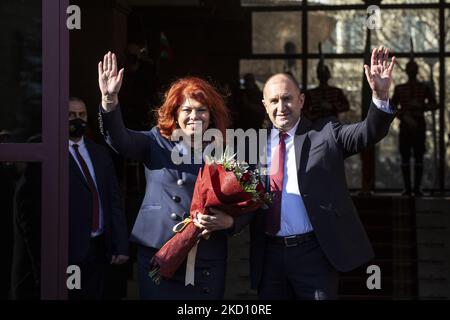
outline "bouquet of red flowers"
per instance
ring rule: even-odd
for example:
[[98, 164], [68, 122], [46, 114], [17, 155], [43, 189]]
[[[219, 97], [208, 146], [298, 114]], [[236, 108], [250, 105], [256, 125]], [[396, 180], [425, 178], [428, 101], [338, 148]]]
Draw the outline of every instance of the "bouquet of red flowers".
[[[265, 191], [265, 187], [260, 177], [258, 170], [250, 170], [246, 163], [239, 163], [225, 150], [224, 156], [219, 160], [209, 159], [198, 175], [194, 189], [189, 218], [178, 224], [174, 228], [175, 235], [156, 253], [151, 262], [152, 268], [148, 275], [158, 284], [161, 278], [171, 278], [176, 271], [193, 249], [194, 253], [193, 257], [188, 258], [188, 265], [195, 262], [195, 250], [202, 230], [195, 226], [192, 221], [198, 213], [207, 214], [208, 207], [216, 207], [234, 217], [253, 211], [261, 207], [266, 207], [272, 200], [272, 195]], [[186, 275], [186, 281], [193, 284], [193, 280], [187, 280], [194, 275]], [[193, 266], [187, 272], [193, 273]]]

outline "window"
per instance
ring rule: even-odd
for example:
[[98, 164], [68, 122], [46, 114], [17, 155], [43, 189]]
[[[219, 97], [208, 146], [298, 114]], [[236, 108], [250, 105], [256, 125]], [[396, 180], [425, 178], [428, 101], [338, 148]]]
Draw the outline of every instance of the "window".
[[444, 135], [445, 161], [446, 168], [445, 171], [446, 175], [445, 176], [445, 187], [450, 189], [450, 135], [449, 131], [450, 125], [450, 112], [448, 107], [450, 104], [450, 58], [447, 58], [445, 62], [446, 70], [446, 86], [445, 84], [446, 92], [446, 96], [445, 105], [447, 106], [445, 110], [446, 130]]
[[16, 1], [8, 0], [1, 2], [0, 7], [2, 14], [0, 21], [0, 36], [2, 40], [0, 44], [0, 59], [2, 63], [2, 71], [0, 75], [0, 88], [2, 105], [0, 109], [0, 143], [6, 143], [41, 142], [42, 123], [42, 1]]
[[344, 11], [312, 11], [308, 12], [308, 45], [309, 53], [318, 53], [318, 45], [321, 41], [323, 53], [360, 53], [364, 51], [365, 37], [365, 29], [360, 27], [364, 24], [366, 17], [366, 12], [361, 10], [348, 10]]
[[[68, 89], [68, 36], [65, 13], [70, 1], [36, 0], [25, 0], [21, 1], [5, 0], [0, 3], [0, 37], [5, 40], [0, 45], [0, 55], [2, 62], [2, 71], [0, 75], [0, 92], [2, 104], [0, 108], [0, 137], [4, 143], [0, 143], [0, 185], [7, 192], [2, 197], [2, 203], [10, 207], [2, 211], [2, 226], [7, 226], [10, 233], [4, 243], [7, 256], [10, 260], [3, 264], [2, 277], [10, 276], [8, 285], [12, 283], [18, 285], [24, 294], [31, 294], [34, 299], [63, 299], [66, 295], [67, 235], [67, 181], [63, 178], [68, 163], [67, 144], [68, 134], [67, 109], [61, 106], [67, 105]], [[21, 288], [20, 285], [28, 285], [37, 279], [39, 286]], [[33, 274], [16, 273], [21, 267]], [[1, 281], [1, 293], [4, 298], [4, 282]], [[22, 294], [11, 298], [25, 298]], [[3, 224], [5, 219], [12, 223]], [[11, 269], [14, 260], [14, 265], [12, 274]], [[32, 259], [25, 262], [21, 259]], [[12, 293], [17, 290], [14, 286]]]
[[382, 28], [373, 32], [371, 41], [373, 45], [383, 44], [392, 49], [393, 52], [408, 52], [410, 47], [410, 37], [412, 37], [414, 44], [414, 48], [416, 52], [438, 52], [439, 48], [438, 40], [439, 28], [439, 11], [434, 9], [417, 9], [413, 10], [409, 9], [393, 10], [383, 9], [381, 12], [381, 18]]
[[302, 17], [301, 12], [253, 12], [252, 17], [252, 30], [259, 30], [252, 33], [252, 50], [254, 54], [279, 53], [292, 54], [302, 52], [301, 41], [301, 23]]

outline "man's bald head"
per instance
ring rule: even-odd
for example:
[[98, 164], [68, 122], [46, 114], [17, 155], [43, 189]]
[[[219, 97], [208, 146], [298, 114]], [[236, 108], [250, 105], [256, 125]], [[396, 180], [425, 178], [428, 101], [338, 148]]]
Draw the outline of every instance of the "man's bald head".
[[264, 95], [266, 91], [266, 87], [273, 82], [284, 81], [290, 81], [294, 86], [294, 87], [298, 89], [299, 93], [301, 92], [299, 84], [292, 74], [288, 73], [277, 73], [268, 78], [265, 83], [263, 90], [263, 95]]

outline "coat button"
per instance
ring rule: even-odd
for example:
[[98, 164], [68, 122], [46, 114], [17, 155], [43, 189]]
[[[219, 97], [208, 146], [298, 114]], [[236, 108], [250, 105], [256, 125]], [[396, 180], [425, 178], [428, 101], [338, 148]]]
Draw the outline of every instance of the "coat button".
[[177, 185], [180, 186], [184, 185], [184, 180], [180, 179], [178, 180], [177, 181]]
[[172, 196], [172, 200], [177, 203], [179, 203], [181, 200], [182, 199], [178, 196]]
[[208, 270], [204, 270], [203, 273], [204, 276], [209, 277], [210, 276], [210, 272]]
[[171, 216], [171, 219], [176, 221], [180, 219], [179, 218], [177, 214], [175, 213], [171, 213], [170, 218]]

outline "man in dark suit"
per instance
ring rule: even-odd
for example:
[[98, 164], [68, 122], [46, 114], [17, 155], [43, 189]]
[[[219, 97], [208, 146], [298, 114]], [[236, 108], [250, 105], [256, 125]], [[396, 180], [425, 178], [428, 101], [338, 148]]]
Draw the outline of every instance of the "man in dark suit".
[[84, 136], [87, 125], [87, 118], [86, 107], [83, 101], [77, 98], [71, 98], [69, 104], [69, 125], [70, 133], [69, 150], [70, 154], [69, 193], [69, 265], [79, 265], [81, 272], [81, 290], [74, 289], [69, 292], [70, 299], [101, 299], [105, 272], [108, 264], [120, 265], [128, 261], [128, 234], [121, 195], [111, 158], [106, 148], [96, 144]]
[[412, 154], [414, 157], [414, 187], [413, 191], [416, 196], [422, 196], [421, 185], [423, 169], [423, 157], [426, 150], [426, 123], [424, 113], [438, 107], [434, 94], [430, 86], [423, 82], [420, 82], [417, 78], [418, 71], [418, 66], [413, 58], [406, 64], [406, 72], [408, 76], [408, 82], [396, 86], [394, 90], [394, 94], [392, 98], [392, 104], [398, 106], [399, 110], [397, 115], [400, 120], [399, 147], [401, 158], [401, 166], [405, 189], [404, 188], [403, 195], [411, 195], [411, 183], [410, 160]]
[[286, 74], [273, 75], [265, 84], [263, 103], [273, 124], [263, 151], [267, 160], [267, 184], [274, 196], [273, 202], [268, 210], [263, 210], [253, 215], [251, 226], [251, 243], [250, 256], [252, 287], [257, 289], [260, 299], [337, 299], [338, 281], [338, 272], [346, 272], [363, 264], [374, 256], [372, 247], [356, 211], [347, 187], [345, 178], [344, 159], [359, 152], [369, 145], [379, 142], [387, 133], [394, 116], [388, 101], [388, 93], [391, 82], [395, 56], [388, 64], [388, 49], [381, 48], [373, 50], [371, 67], [365, 66], [366, 75], [373, 92], [373, 100], [365, 121], [349, 125], [343, 125], [334, 117], [323, 118], [313, 122], [301, 116], [304, 98], [295, 79]]

